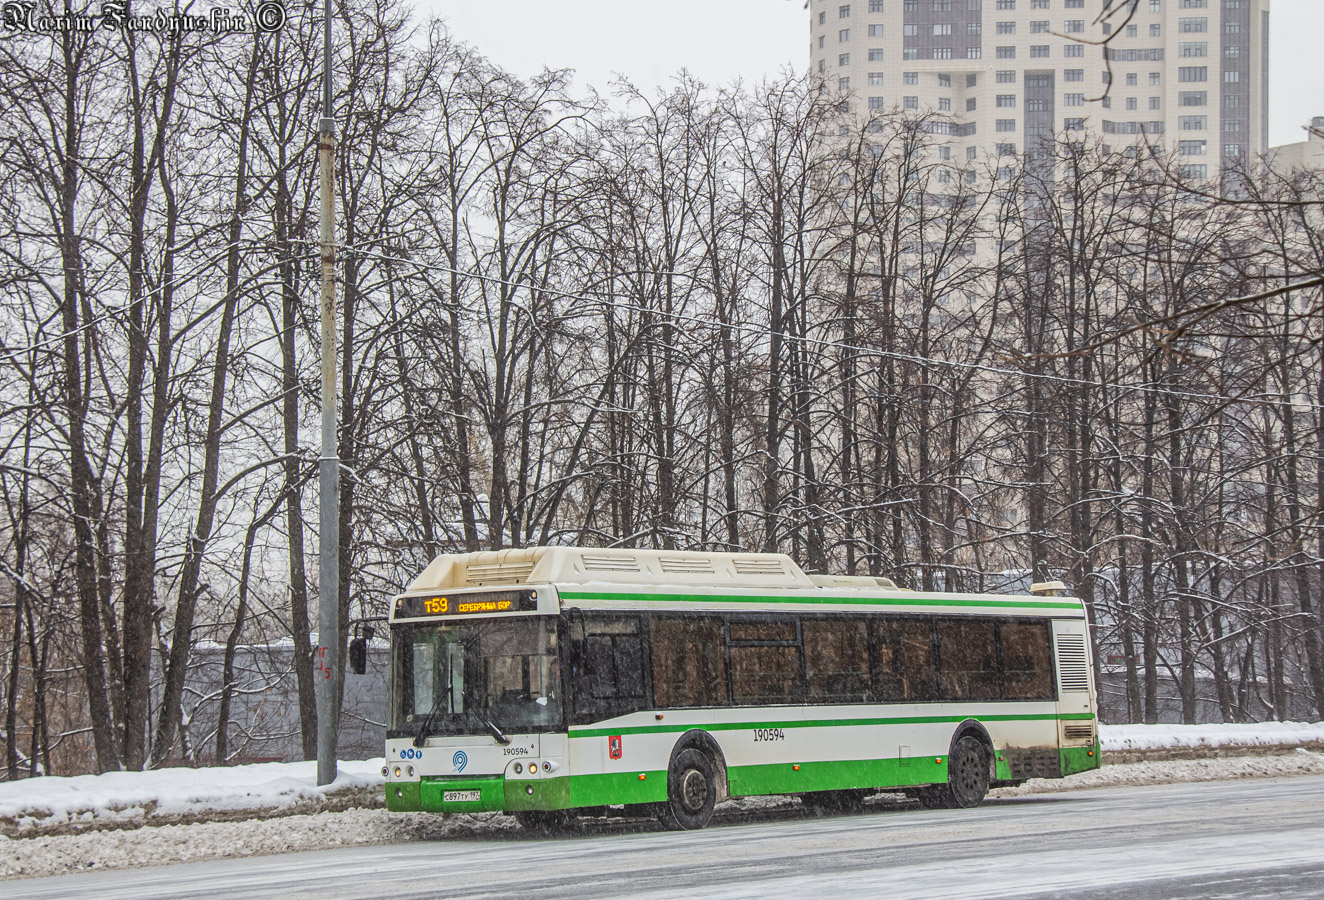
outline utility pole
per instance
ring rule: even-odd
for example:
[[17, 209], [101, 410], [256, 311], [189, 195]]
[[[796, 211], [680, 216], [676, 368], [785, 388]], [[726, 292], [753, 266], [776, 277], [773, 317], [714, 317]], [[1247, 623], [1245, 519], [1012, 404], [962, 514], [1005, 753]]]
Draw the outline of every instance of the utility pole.
[[319, 125], [318, 147], [320, 176], [321, 344], [321, 433], [319, 521], [319, 614], [316, 668], [319, 689], [317, 746], [319, 786], [329, 784], [336, 779], [339, 708], [339, 466], [336, 420], [337, 416], [336, 362], [334, 208], [335, 184], [334, 161], [335, 135], [332, 111], [331, 0], [324, 0], [324, 76], [323, 109]]

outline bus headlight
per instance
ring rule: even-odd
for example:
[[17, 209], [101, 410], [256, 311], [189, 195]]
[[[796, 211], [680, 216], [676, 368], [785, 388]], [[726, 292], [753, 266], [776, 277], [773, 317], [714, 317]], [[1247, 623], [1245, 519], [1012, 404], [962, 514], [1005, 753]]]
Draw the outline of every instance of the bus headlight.
[[396, 766], [394, 769], [394, 774], [396, 778], [401, 777], [402, 771], [400, 767]]

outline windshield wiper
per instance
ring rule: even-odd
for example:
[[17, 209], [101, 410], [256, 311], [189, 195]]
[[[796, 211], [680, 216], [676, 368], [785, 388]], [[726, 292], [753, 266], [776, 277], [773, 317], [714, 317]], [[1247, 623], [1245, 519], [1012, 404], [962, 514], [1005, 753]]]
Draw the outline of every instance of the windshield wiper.
[[433, 720], [440, 709], [447, 696], [447, 693], [439, 693], [430, 711], [421, 725], [412, 742], [413, 746], [421, 749], [429, 735]]
[[492, 721], [477, 713], [469, 711], [471, 714], [486, 726], [493, 738], [501, 745], [507, 745], [511, 743], [511, 739], [505, 736], [502, 732]]

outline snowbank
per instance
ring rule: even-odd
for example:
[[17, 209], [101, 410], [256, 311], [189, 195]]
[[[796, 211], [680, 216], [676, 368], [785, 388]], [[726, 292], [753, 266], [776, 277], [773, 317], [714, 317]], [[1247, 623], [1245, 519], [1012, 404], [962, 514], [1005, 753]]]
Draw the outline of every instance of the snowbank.
[[1293, 722], [1185, 725], [1169, 724], [1145, 725], [1100, 725], [1101, 746], [1106, 756], [1108, 752], [1227, 748], [1289, 748], [1324, 743], [1324, 722], [1311, 723]]
[[229, 767], [183, 768], [64, 777], [52, 776], [0, 784], [0, 833], [19, 834], [42, 831], [128, 826], [203, 818], [231, 818], [238, 814], [270, 814], [285, 811], [317, 811], [332, 797], [360, 797], [369, 790], [380, 795], [382, 758], [339, 762], [337, 779], [329, 786], [316, 785], [316, 762], [268, 763]]

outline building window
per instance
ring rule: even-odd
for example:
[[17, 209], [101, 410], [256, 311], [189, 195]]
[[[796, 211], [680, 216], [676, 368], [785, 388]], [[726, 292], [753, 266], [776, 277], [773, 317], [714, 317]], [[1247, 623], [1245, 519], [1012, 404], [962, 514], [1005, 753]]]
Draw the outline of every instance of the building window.
[[1243, 105], [1241, 96], [1237, 95], [1230, 95], [1224, 98], [1224, 106], [1230, 108], [1236, 108]]
[[999, 35], [1004, 35], [1015, 34], [1016, 30], [1015, 26], [1015, 22], [1003, 21], [996, 22], [996, 33]]
[[907, 47], [903, 49], [903, 60], [918, 60], [918, 47]]
[[1008, 142], [1006, 143], [995, 143], [995, 153], [1000, 156], [1014, 156], [1017, 151], [1015, 142]]
[[1224, 22], [1223, 31], [1226, 34], [1239, 34], [1241, 30], [1240, 22], [1234, 21]]
[[1188, 130], [1203, 131], [1207, 129], [1207, 116], [1201, 115], [1184, 115], [1179, 117], [1179, 130]]
[[850, 80], [849, 76], [838, 76], [838, 90], [843, 92], [850, 90]]
[[839, 18], [849, 18], [851, 9], [850, 5], [841, 5], [838, 10], [839, 14]]
[[997, 0], [996, 9], [1000, 11], [1011, 10], [1015, 10], [1016, 6], [1016, 0]]
[[1064, 6], [1068, 9], [1084, 9], [1084, 0], [1066, 0]]
[[904, 0], [903, 8], [905, 12], [918, 12], [918, 0]]
[[1126, 82], [1127, 86], [1136, 86], [1138, 83], [1138, 75], [1135, 73], [1127, 73], [1126, 78]]
[[918, 85], [918, 72], [905, 72], [903, 75], [903, 83], [906, 85]]
[[974, 112], [977, 108], [977, 102], [976, 98], [966, 98], [966, 112]]
[[871, 13], [884, 13], [884, 5], [883, 0], [869, 0], [868, 11]]
[[826, 20], [826, 13], [827, 12], [823, 11], [818, 14], [818, 25], [824, 25]]
[[1226, 133], [1233, 133], [1242, 131], [1244, 127], [1244, 120], [1234, 119], [1225, 119], [1223, 123], [1223, 131]]
[[951, 48], [947, 48], [934, 48], [932, 52], [932, 59], [939, 60], [952, 59], [952, 53]]
[[1178, 151], [1180, 155], [1205, 155], [1206, 151], [1206, 140], [1181, 140], [1178, 144]]
[[870, 24], [868, 27], [868, 37], [873, 38], [880, 38], [884, 36], [883, 28], [883, 24]]
[[1083, 33], [1085, 29], [1084, 20], [1069, 19], [1064, 21], [1064, 31], [1069, 34], [1079, 33]]
[[951, 180], [949, 171], [946, 169], [941, 169], [936, 176], [939, 183], [946, 184]]
[[1156, 38], [1161, 37], [1161, 25], [1157, 23], [1149, 25], [1149, 36]]
[[1063, 77], [1065, 82], [1084, 82], [1084, 69], [1065, 69], [1063, 72]]
[[1180, 8], [1187, 9], [1202, 9], [1207, 8], [1207, 0], [1181, 0]]
[[1223, 73], [1223, 81], [1226, 83], [1235, 83], [1241, 81], [1241, 73], [1238, 71], [1227, 71]]
[[848, 42], [850, 39], [850, 29], [840, 29], [839, 32], [839, 42]]
[[982, 23], [976, 22], [967, 23], [967, 35], [977, 36], [982, 34]]
[[879, 72], [869, 72], [867, 78], [868, 84], [871, 86], [880, 86], [884, 83], [883, 78], [883, 73]]
[[977, 173], [973, 170], [968, 170], [965, 174], [966, 182], [970, 184], [974, 184], [977, 183]]
[[1207, 91], [1183, 91], [1179, 93], [1179, 107], [1202, 107], [1207, 106]]
[[1179, 42], [1179, 57], [1186, 58], [1203, 58], [1207, 56], [1207, 42]]
[[1161, 101], [1159, 97], [1149, 97], [1149, 110], [1156, 110], [1160, 109], [1160, 103]]
[[943, 12], [950, 12], [952, 8], [951, 0], [933, 0], [933, 7], [934, 11]]
[[1182, 177], [1197, 179], [1203, 179], [1207, 177], [1207, 165], [1201, 164], [1197, 165], [1187, 164], [1180, 167]]
[[1012, 94], [996, 95], [996, 108], [1016, 108], [1016, 95]]
[[966, 87], [968, 88], [976, 86], [977, 82], [977, 74], [968, 74], [966, 77]]
[[1130, 97], [1126, 99], [1126, 110], [1136, 110], [1138, 107], [1138, 102], [1136, 97]]
[[951, 111], [951, 102], [950, 98], [945, 97], [939, 98], [938, 105], [939, 111]]
[[1149, 86], [1159, 86], [1161, 78], [1160, 73], [1156, 72], [1151, 72], [1149, 75]]
[[918, 109], [919, 104], [917, 96], [905, 96], [903, 99], [903, 105], [905, 109]]
[[939, 87], [951, 87], [951, 78], [950, 74], [943, 74], [941, 73], [937, 75]]
[[1016, 119], [997, 119], [995, 125], [995, 130], [998, 132], [1016, 132]]
[[1224, 9], [1239, 9], [1242, 5], [1242, 0], [1224, 0]]
[[1050, 45], [1032, 45], [1030, 48], [1030, 58], [1048, 58], [1050, 55]]
[[1189, 33], [1207, 33], [1207, 17], [1185, 17], [1179, 19], [1179, 32], [1184, 34]]
[[978, 46], [967, 47], [967, 59], [980, 59], [982, 56], [982, 47]]
[[1030, 33], [1033, 34], [1050, 33], [1050, 21], [1043, 20], [1045, 21], [1030, 21]]
[[1014, 167], [998, 167], [996, 175], [996, 179], [1000, 181], [1008, 181], [1014, 179], [1015, 171]]
[[825, 36], [821, 35], [818, 38], [818, 45], [819, 49], [823, 49], [825, 45]]
[[1063, 56], [1066, 58], [1084, 58], [1084, 44], [1070, 43], [1063, 47]]
[[847, 67], [850, 63], [850, 53], [840, 53], [838, 59], [838, 63], [839, 67]]
[[1073, 131], [1084, 130], [1084, 118], [1064, 118], [1064, 130], [1069, 131]]
[[826, 61], [821, 58], [818, 61], [818, 71], [821, 73], [825, 72]]
[[1179, 82], [1184, 83], [1199, 82], [1203, 82], [1207, 81], [1207, 67], [1203, 66], [1193, 67], [1179, 67]]
[[1223, 48], [1223, 52], [1224, 58], [1239, 58], [1241, 47], [1238, 45], [1228, 45]]
[[971, 161], [975, 160], [977, 153], [976, 147], [966, 147], [966, 155], [967, 161]]
[[1063, 105], [1066, 107], [1075, 107], [1084, 105], [1084, 98], [1083, 93], [1066, 93], [1063, 97]]
[[1241, 145], [1237, 144], [1225, 144], [1223, 148], [1223, 153], [1224, 157], [1237, 158], [1241, 156]]
[[1104, 109], [1112, 109], [1112, 99], [1111, 95], [1106, 95], [1100, 99]]
[[1138, 33], [1138, 26], [1134, 24], [1126, 26], [1126, 37], [1131, 38], [1137, 37]]
[[868, 109], [873, 110], [882, 110], [884, 107], [884, 98], [880, 96], [872, 96], [868, 98]]
[[951, 147], [945, 145], [938, 148], [938, 158], [944, 160], [949, 160], [951, 155]]
[[1016, 74], [1015, 70], [998, 70], [996, 74], [996, 83], [1001, 84], [1012, 84], [1016, 83]]
[[940, 23], [932, 25], [932, 32], [934, 36], [950, 36], [952, 32], [952, 27], [950, 23]]
[[1149, 7], [1151, 12], [1161, 12], [1161, 0], [1149, 0]]
[[1048, 10], [1050, 7], [1050, 0], [1030, 0], [1030, 10]]
[[982, 0], [967, 0], [967, 7], [969, 11], [978, 11], [982, 9]]
[[903, 36], [918, 36], [918, 25], [912, 24], [905, 24], [903, 27]]
[[885, 52], [880, 48], [870, 48], [867, 53], [867, 60], [870, 62], [882, 62], [884, 58], [883, 53]]

